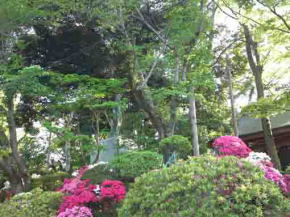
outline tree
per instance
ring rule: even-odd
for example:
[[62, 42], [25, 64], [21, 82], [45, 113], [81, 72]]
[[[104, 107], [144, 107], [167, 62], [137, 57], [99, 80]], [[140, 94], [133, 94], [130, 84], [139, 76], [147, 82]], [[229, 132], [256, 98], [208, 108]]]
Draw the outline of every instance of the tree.
[[[262, 75], [265, 69], [265, 63], [270, 53], [269, 50], [262, 61], [261, 57], [261, 50], [263, 49], [258, 50], [258, 42], [253, 40], [253, 35], [254, 33], [249, 30], [248, 23], [252, 23], [254, 26], [257, 34], [255, 35], [261, 40], [270, 30], [274, 35], [273, 31], [285, 34], [285, 31], [281, 27], [276, 25], [276, 20], [272, 18], [264, 20], [264, 19], [257, 21], [253, 18], [256, 15], [251, 14], [253, 7], [256, 3], [255, 1], [253, 2], [245, 1], [236, 1], [231, 3], [227, 2], [224, 2], [224, 7], [228, 9], [229, 13], [224, 11], [221, 9], [224, 13], [233, 19], [237, 20], [243, 30], [245, 41], [245, 45], [248, 63], [251, 70], [255, 79], [255, 83], [257, 92], [257, 96], [258, 100], [264, 100], [265, 96], [265, 90]], [[266, 148], [274, 163], [277, 169], [281, 169], [280, 161], [278, 156], [274, 139], [271, 127], [271, 124], [269, 116], [265, 116], [261, 119]], [[236, 7], [241, 6], [243, 10], [237, 10]], [[260, 13], [267, 13], [262, 9]]]
[[22, 69], [18, 69], [18, 64], [7, 67], [5, 71], [1, 71], [1, 90], [4, 95], [2, 99], [4, 116], [6, 117], [6, 121], [9, 131], [9, 136], [6, 137], [5, 126], [1, 126], [1, 133], [4, 137], [4, 143], [9, 143], [4, 145], [8, 152], [1, 157], [0, 165], [2, 170], [8, 174], [9, 180], [14, 191], [18, 193], [18, 192], [25, 191], [29, 190], [31, 182], [29, 172], [20, 150], [19, 144], [21, 140], [17, 136], [17, 127], [15, 119], [15, 104], [17, 96], [22, 95], [31, 96], [42, 95], [48, 92], [47, 88], [39, 82], [39, 77], [45, 72], [38, 67], [31, 67]]
[[[262, 77], [263, 70], [263, 66], [261, 62], [260, 61], [260, 56], [257, 47], [258, 43], [254, 41], [247, 25], [244, 24], [243, 26], [246, 42], [246, 50], [249, 64], [252, 72], [253, 72], [255, 79], [256, 87], [257, 91], [258, 99], [261, 99], [265, 97], [264, 92], [264, 87]], [[276, 168], [281, 169], [281, 166], [276, 147], [272, 131], [270, 117], [266, 117], [261, 119], [263, 132], [264, 132], [264, 136], [266, 147], [267, 150]]]

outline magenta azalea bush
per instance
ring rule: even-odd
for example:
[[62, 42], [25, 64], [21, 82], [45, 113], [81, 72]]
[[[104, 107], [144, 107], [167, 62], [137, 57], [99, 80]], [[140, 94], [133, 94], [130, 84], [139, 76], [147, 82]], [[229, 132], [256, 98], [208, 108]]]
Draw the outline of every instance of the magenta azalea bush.
[[57, 217], [93, 217], [93, 215], [90, 208], [88, 208], [83, 206], [79, 207], [81, 206], [75, 206], [71, 208], [68, 208], [64, 211], [60, 213]]
[[125, 198], [126, 190], [124, 186], [123, 182], [115, 180], [105, 180], [101, 185], [101, 199], [103, 200], [108, 199], [113, 201], [117, 203], [121, 201]]
[[89, 179], [81, 179], [83, 175], [90, 167], [86, 166], [79, 169], [76, 174], [74, 178], [69, 179], [65, 179], [62, 187], [57, 190], [65, 194], [62, 202], [59, 208], [58, 215], [57, 217], [92, 217], [94, 212], [101, 213], [109, 211], [113, 209], [120, 202], [125, 198], [126, 193], [126, 189], [124, 183], [120, 181], [116, 180], [107, 180], [103, 181], [100, 185], [91, 184]]
[[244, 158], [249, 156], [250, 152], [252, 151], [240, 138], [233, 136], [222, 136], [218, 138], [213, 142], [213, 147], [216, 152], [217, 150], [218, 155], [221, 156], [235, 156], [240, 158]]
[[285, 195], [290, 195], [290, 175], [282, 175], [279, 171], [275, 169], [271, 161], [271, 158], [265, 153], [253, 152], [240, 138], [233, 136], [222, 136], [218, 138], [213, 142], [213, 147], [220, 157], [233, 155], [240, 158], [244, 158], [248, 161], [254, 165], [259, 167], [263, 170], [265, 174], [265, 178], [272, 181], [277, 184]]

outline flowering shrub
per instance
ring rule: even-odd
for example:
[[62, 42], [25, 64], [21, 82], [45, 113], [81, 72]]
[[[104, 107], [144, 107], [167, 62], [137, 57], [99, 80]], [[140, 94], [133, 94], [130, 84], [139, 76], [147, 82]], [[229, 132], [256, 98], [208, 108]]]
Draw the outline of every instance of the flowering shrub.
[[101, 185], [101, 199], [109, 199], [117, 203], [121, 201], [125, 198], [126, 190], [124, 185], [123, 182], [115, 180], [105, 180]]
[[[71, 191], [67, 192], [71, 194], [72, 195], [65, 196], [63, 202], [60, 207], [59, 210], [59, 212], [63, 212], [68, 208], [72, 208], [75, 206], [82, 206], [88, 203], [95, 202], [99, 202], [99, 200], [94, 192], [94, 189], [97, 187], [94, 185], [89, 184], [90, 180], [79, 180], [78, 184], [76, 186], [76, 188], [75, 185], [73, 185], [75, 188]], [[76, 183], [77, 182], [71, 181], [74, 183]]]
[[85, 180], [81, 180], [81, 178], [86, 171], [88, 170], [88, 166], [85, 166], [79, 169], [79, 170], [75, 172], [75, 178], [71, 178], [71, 179], [66, 178], [64, 179], [64, 183], [62, 187], [58, 188], [57, 190], [63, 193], [67, 193], [72, 194], [76, 191], [79, 185], [85, 185], [89, 183], [89, 181]]
[[111, 212], [112, 209], [114, 209], [115, 205], [124, 199], [126, 192], [125, 185], [121, 181], [115, 180], [106, 180], [99, 185], [90, 184], [91, 180], [87, 179], [81, 179], [83, 175], [90, 167], [86, 166], [81, 168], [75, 173], [75, 177], [70, 179], [65, 179], [64, 183], [62, 187], [57, 190], [67, 195], [63, 197], [63, 201], [59, 208], [58, 217], [83, 217], [92, 216], [93, 211], [100, 213], [100, 212], [104, 213], [108, 210]]
[[118, 217], [139, 216], [146, 216], [150, 217], [157, 216], [192, 216], [201, 217], [208, 216], [212, 217], [217, 216], [270, 217], [274, 216], [276, 217], [283, 216], [283, 212], [287, 212], [286, 208], [289, 202], [285, 199], [277, 186], [273, 183], [265, 179], [263, 171], [253, 165], [245, 160], [230, 156], [219, 158], [208, 155], [203, 156], [194, 157], [182, 163], [178, 163], [168, 168], [143, 174], [142, 176], [136, 178], [135, 182], [131, 187], [123, 202], [122, 206], [118, 213]]
[[271, 159], [266, 153], [258, 152], [250, 152], [248, 157], [245, 159], [255, 165], [264, 165], [268, 166], [273, 167], [273, 165], [271, 161]]
[[285, 174], [283, 177], [285, 185], [286, 185], [286, 194], [290, 194], [290, 175], [289, 174]]
[[214, 141], [213, 146], [216, 149], [220, 156], [224, 156], [231, 155], [246, 159], [248, 161], [254, 165], [257, 166], [263, 170], [265, 175], [265, 178], [272, 181], [278, 185], [282, 191], [286, 195], [290, 193], [290, 184], [288, 175], [283, 176], [279, 171], [274, 168], [270, 157], [266, 153], [256, 152], [251, 151], [242, 140], [237, 137], [231, 136], [223, 136], [218, 138]]
[[68, 208], [63, 212], [62, 212], [56, 217], [93, 217], [93, 215], [91, 211], [91, 209], [81, 206], [83, 207], [75, 206], [72, 208]]
[[103, 164], [98, 163], [98, 165], [96, 165], [85, 172], [81, 179], [90, 179], [92, 183], [101, 183], [106, 180], [113, 180], [117, 179], [115, 171], [112, 169], [108, 163], [101, 163]]
[[62, 187], [57, 190], [64, 193], [70, 193], [72, 194], [77, 189], [78, 185], [82, 183], [84, 181], [77, 178], [72, 178], [74, 179], [64, 179], [64, 183]]
[[284, 177], [283, 176], [279, 171], [272, 167], [266, 166], [261, 166], [262, 169], [265, 173], [265, 178], [272, 181], [278, 185], [284, 193], [287, 193], [287, 187], [284, 181]]
[[252, 151], [240, 138], [233, 136], [222, 136], [214, 140], [213, 145], [214, 150], [217, 151], [218, 155], [221, 156], [235, 156], [240, 158], [244, 158], [249, 156], [250, 152]]

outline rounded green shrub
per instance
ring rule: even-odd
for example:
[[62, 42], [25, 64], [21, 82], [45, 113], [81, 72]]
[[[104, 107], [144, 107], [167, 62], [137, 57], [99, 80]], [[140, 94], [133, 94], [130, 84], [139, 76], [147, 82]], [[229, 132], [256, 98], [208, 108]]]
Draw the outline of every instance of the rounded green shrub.
[[179, 158], [186, 159], [190, 154], [191, 156], [191, 151], [192, 149], [191, 144], [188, 138], [180, 135], [173, 135], [173, 136], [165, 138], [160, 141], [159, 148], [160, 152], [164, 155], [165, 161], [167, 161], [170, 155], [175, 152], [178, 156]]
[[3, 217], [55, 217], [63, 195], [59, 192], [49, 192], [43, 191], [38, 188], [30, 192], [20, 194], [16, 195], [10, 200], [0, 204], [0, 216]]
[[59, 171], [54, 173], [48, 174], [43, 175], [38, 178], [34, 179], [32, 179], [32, 187], [35, 188], [40, 188], [46, 191], [53, 191], [62, 186], [63, 185], [63, 181], [65, 178], [69, 178], [70, 176], [68, 173]]
[[285, 169], [285, 173], [290, 174], [290, 166], [289, 166]]
[[118, 178], [123, 179], [133, 179], [138, 176], [151, 170], [162, 168], [163, 156], [155, 152], [149, 151], [131, 151], [133, 152], [129, 152], [123, 153], [119, 155], [114, 159], [110, 162], [110, 167], [115, 171]]
[[116, 179], [116, 175], [113, 170], [113, 168], [112, 170], [108, 164], [100, 164], [91, 169], [87, 170], [84, 174], [81, 179], [90, 179], [92, 183], [96, 184], [96, 183], [100, 184], [104, 181], [110, 179], [108, 180], [112, 180]]
[[284, 197], [280, 191], [279, 187], [272, 182], [264, 178], [264, 174], [260, 169], [245, 161], [232, 157], [217, 158], [210, 155], [191, 158], [187, 161], [178, 163], [170, 167], [157, 171], [152, 171], [141, 176], [136, 179], [125, 199], [122, 206], [119, 210], [119, 217], [174, 217], [178, 216], [183, 217], [249, 217], [283, 216], [282, 212], [286, 212], [288, 201]]

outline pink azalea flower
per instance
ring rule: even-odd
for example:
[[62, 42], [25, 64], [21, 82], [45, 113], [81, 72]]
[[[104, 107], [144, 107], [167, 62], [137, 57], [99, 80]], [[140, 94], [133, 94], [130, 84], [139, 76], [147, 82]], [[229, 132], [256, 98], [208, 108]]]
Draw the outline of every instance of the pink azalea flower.
[[249, 156], [249, 154], [252, 150], [239, 138], [234, 136], [222, 136], [214, 140], [213, 144], [213, 148], [218, 152], [220, 156], [235, 156], [240, 158], [244, 158]]
[[57, 217], [93, 217], [93, 215], [91, 211], [92, 210], [87, 207], [81, 206], [75, 206], [71, 208], [68, 208], [64, 211], [60, 213], [59, 213]]

